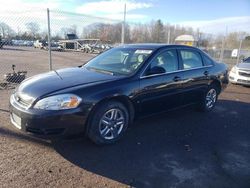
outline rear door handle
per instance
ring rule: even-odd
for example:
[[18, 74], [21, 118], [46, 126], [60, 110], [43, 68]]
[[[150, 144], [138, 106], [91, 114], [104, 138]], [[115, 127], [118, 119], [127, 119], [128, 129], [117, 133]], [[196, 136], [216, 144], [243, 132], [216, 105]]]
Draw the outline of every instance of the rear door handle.
[[204, 71], [204, 75], [207, 76], [209, 75], [209, 71]]
[[176, 82], [181, 80], [181, 77], [177, 76], [176, 75], [173, 79], [173, 81], [175, 81]]

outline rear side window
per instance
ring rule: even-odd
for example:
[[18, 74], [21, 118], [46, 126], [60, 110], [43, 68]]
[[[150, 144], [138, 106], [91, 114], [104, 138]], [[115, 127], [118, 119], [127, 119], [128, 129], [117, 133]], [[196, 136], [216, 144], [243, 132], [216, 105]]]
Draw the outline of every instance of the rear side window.
[[203, 65], [201, 57], [199, 53], [195, 51], [189, 50], [180, 50], [180, 52], [183, 64], [183, 67], [185, 70], [195, 68], [202, 67]]
[[203, 59], [204, 63], [206, 66], [213, 65], [213, 61], [209, 58], [207, 56], [203, 55]]

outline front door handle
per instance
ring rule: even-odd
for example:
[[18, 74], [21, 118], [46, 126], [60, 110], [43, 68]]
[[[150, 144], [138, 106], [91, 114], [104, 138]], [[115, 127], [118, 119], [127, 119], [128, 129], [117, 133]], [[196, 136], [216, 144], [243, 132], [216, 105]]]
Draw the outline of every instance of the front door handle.
[[204, 71], [204, 75], [207, 76], [209, 75], [209, 71]]
[[181, 77], [177, 76], [176, 75], [173, 79], [173, 81], [177, 82], [181, 80]]

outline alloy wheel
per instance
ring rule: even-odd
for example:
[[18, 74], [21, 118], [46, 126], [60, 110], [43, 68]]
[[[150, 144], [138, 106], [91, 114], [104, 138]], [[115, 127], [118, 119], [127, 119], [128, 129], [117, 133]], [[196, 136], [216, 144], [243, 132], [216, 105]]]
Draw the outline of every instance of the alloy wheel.
[[211, 109], [214, 105], [217, 99], [217, 93], [215, 89], [213, 88], [212, 88], [207, 92], [206, 99], [206, 107], [209, 109]]
[[101, 136], [105, 139], [110, 140], [114, 139], [118, 137], [122, 131], [125, 123], [125, 119], [124, 114], [121, 110], [117, 108], [113, 108], [105, 112], [100, 120], [99, 125], [99, 131]]

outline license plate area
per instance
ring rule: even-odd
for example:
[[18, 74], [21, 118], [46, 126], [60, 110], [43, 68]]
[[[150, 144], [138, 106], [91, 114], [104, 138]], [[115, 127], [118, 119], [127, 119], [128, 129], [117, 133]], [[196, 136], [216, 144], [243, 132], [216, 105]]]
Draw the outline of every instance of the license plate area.
[[21, 121], [22, 121], [20, 117], [17, 115], [13, 113], [11, 115], [11, 121], [16, 128], [21, 129]]

